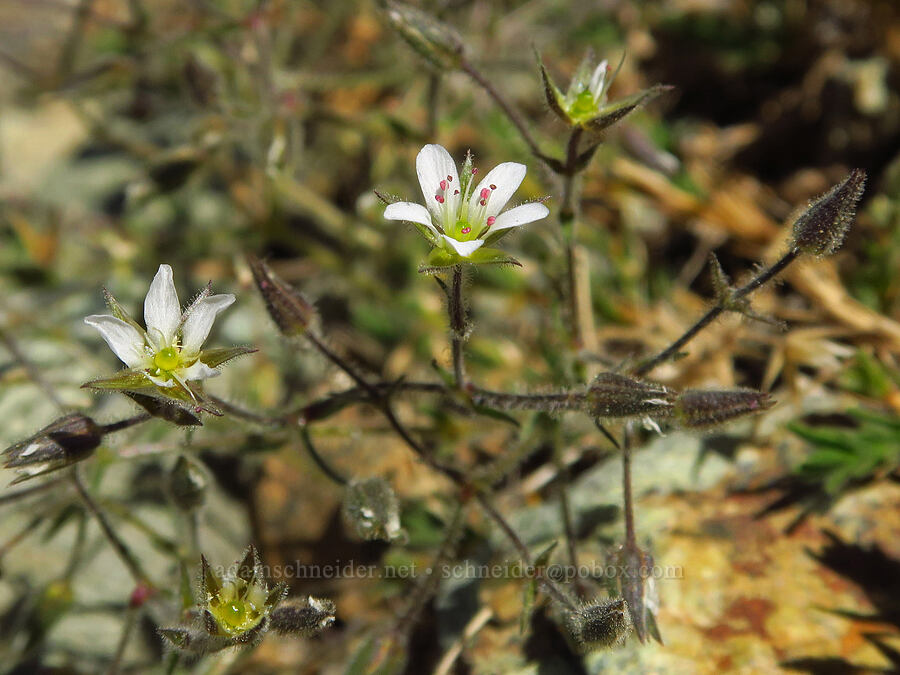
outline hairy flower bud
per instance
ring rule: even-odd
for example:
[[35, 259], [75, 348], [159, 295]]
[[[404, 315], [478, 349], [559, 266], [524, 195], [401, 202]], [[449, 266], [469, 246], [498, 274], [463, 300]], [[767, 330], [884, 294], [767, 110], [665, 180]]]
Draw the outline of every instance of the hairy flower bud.
[[301, 335], [313, 327], [317, 314], [314, 306], [298, 291], [275, 275], [266, 263], [256, 257], [250, 256], [248, 261], [256, 283], [264, 300], [268, 311], [281, 333], [289, 337]]
[[365, 540], [379, 540], [392, 541], [405, 535], [400, 525], [398, 500], [389, 483], [384, 478], [374, 477], [368, 479], [352, 482], [346, 489], [343, 506], [344, 521], [358, 536]]
[[208, 481], [207, 477], [200, 464], [183, 455], [179, 457], [169, 475], [169, 491], [172, 498], [177, 507], [185, 511], [191, 511], [204, 504]]
[[611, 418], [639, 416], [667, 417], [671, 412], [674, 393], [664, 386], [635, 379], [614, 372], [606, 372], [598, 375], [592, 382], [587, 393], [587, 403], [590, 414], [596, 418]]
[[568, 612], [566, 618], [566, 626], [571, 636], [582, 651], [587, 652], [595, 649], [611, 647], [621, 643], [627, 635], [631, 627], [626, 601], [621, 597], [609, 600], [599, 600], [586, 604], [574, 611]]
[[826, 193], [811, 203], [795, 222], [793, 226], [793, 247], [809, 255], [826, 256], [835, 252], [841, 245], [855, 215], [855, 208], [863, 193], [867, 173], [861, 169], [853, 169], [843, 181], [833, 187]]
[[23, 474], [11, 482], [15, 484], [35, 476], [40, 475], [72, 465], [89, 457], [100, 444], [104, 434], [103, 430], [90, 418], [80, 413], [70, 413], [45, 427], [32, 437], [11, 446], [3, 451], [5, 468], [12, 468]]
[[152, 416], [171, 422], [179, 426], [203, 426], [199, 417], [178, 403], [156, 396], [129, 391], [122, 392]]
[[680, 425], [687, 428], [703, 428], [727, 422], [746, 415], [760, 412], [772, 407], [774, 402], [767, 393], [746, 389], [735, 390], [687, 390], [680, 395], [675, 403], [674, 416]]
[[390, 24], [411, 47], [426, 60], [440, 70], [453, 69], [458, 68], [463, 52], [463, 41], [456, 31], [427, 13], [403, 3], [388, 0], [382, 4]]
[[295, 634], [305, 637], [312, 637], [333, 624], [336, 617], [336, 609], [332, 600], [315, 598], [310, 596], [305, 599], [290, 602], [282, 605], [273, 611], [270, 617], [271, 628], [277, 632], [284, 634]]

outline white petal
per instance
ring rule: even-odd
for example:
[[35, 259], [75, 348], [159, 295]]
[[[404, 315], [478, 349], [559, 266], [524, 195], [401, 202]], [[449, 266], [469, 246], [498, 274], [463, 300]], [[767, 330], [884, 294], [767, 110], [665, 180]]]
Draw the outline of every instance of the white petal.
[[[506, 204], [520, 185], [523, 180], [527, 170], [525, 165], [513, 162], [507, 162], [499, 165], [490, 171], [482, 180], [471, 194], [468, 210], [468, 221], [473, 223], [480, 208], [485, 208], [485, 217], [496, 216]], [[480, 207], [479, 200], [482, 189], [488, 189], [490, 193], [486, 207]], [[489, 189], [491, 185], [497, 186], [494, 190]]]
[[147, 373], [146, 376], [148, 379], [158, 386], [166, 388], [170, 388], [176, 386], [176, 382], [174, 380], [166, 378], [154, 376]]
[[433, 224], [431, 216], [427, 208], [419, 204], [408, 202], [399, 202], [388, 205], [384, 212], [384, 218], [392, 220], [400, 220], [418, 223], [425, 226], [437, 236], [440, 234]]
[[180, 378], [186, 381], [200, 380], [215, 377], [221, 374], [219, 370], [210, 367], [198, 360], [189, 367], [180, 370], [176, 373]]
[[169, 265], [161, 264], [152, 282], [144, 303], [144, 319], [148, 336], [160, 349], [169, 346], [173, 343], [175, 333], [181, 321], [181, 310], [173, 279], [172, 269]]
[[232, 304], [235, 300], [235, 296], [231, 294], [219, 294], [202, 297], [192, 305], [182, 327], [182, 353], [189, 357], [199, 352], [200, 348], [207, 337], [218, 314]]
[[484, 240], [478, 239], [462, 242], [456, 240], [443, 234], [443, 237], [458, 254], [463, 257], [468, 257], [484, 244]]
[[[459, 188], [459, 179], [456, 166], [448, 151], [442, 146], [435, 144], [430, 144], [423, 147], [416, 157], [416, 170], [427, 208], [439, 222], [443, 222], [443, 214], [446, 209], [455, 216], [461, 195], [454, 194]], [[444, 204], [439, 203], [434, 197], [440, 189], [440, 181], [448, 181]]]
[[494, 223], [488, 232], [494, 232], [520, 226], [549, 216], [549, 209], [543, 204], [534, 202], [524, 204], [516, 207], [499, 215]]
[[148, 366], [149, 358], [144, 349], [145, 343], [144, 336], [132, 325], [115, 317], [108, 315], [92, 315], [85, 318], [84, 322], [99, 331], [101, 335], [118, 358], [131, 368], [143, 368]]
[[608, 61], [603, 59], [593, 72], [589, 86], [589, 89], [596, 103], [602, 93], [608, 67]]

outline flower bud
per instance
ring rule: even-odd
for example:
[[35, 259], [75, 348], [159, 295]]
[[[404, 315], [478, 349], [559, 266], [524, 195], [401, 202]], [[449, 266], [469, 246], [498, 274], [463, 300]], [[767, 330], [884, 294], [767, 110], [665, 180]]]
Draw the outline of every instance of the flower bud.
[[767, 393], [746, 389], [736, 390], [688, 390], [682, 393], [675, 402], [674, 415], [680, 425], [687, 428], [702, 428], [727, 422], [745, 415], [757, 413], [773, 407], [774, 402]]
[[17, 469], [22, 475], [12, 481], [13, 485], [29, 478], [66, 467], [89, 457], [101, 442], [104, 434], [102, 429], [90, 418], [80, 413], [72, 413], [55, 421], [42, 429], [35, 435], [4, 450], [4, 467]]
[[279, 633], [286, 634], [295, 634], [305, 637], [312, 637], [333, 624], [336, 617], [336, 609], [332, 600], [315, 598], [310, 596], [304, 600], [293, 601], [280, 606], [271, 613], [270, 620], [272, 629]]
[[207, 476], [199, 463], [183, 455], [179, 457], [169, 475], [169, 491], [172, 498], [177, 507], [185, 511], [191, 511], [199, 507], [204, 503], [208, 482]]
[[312, 327], [317, 315], [315, 308], [301, 293], [275, 275], [265, 262], [255, 257], [251, 256], [248, 261], [256, 283], [266, 304], [266, 308], [282, 334], [291, 337], [303, 334]]
[[387, 0], [383, 4], [387, 18], [392, 26], [409, 45], [421, 56], [440, 70], [455, 69], [459, 66], [464, 48], [462, 39], [455, 30], [425, 12], [403, 3]]
[[151, 415], [163, 419], [179, 426], [203, 426], [200, 418], [182, 406], [172, 401], [158, 397], [131, 391], [122, 392]]
[[583, 652], [614, 646], [622, 642], [631, 628], [626, 601], [622, 597], [609, 600], [599, 600], [584, 605], [575, 611], [569, 612], [566, 617], [566, 626], [571, 636]]
[[344, 498], [343, 509], [344, 520], [348, 527], [364, 540], [377, 540], [392, 541], [405, 535], [400, 525], [398, 500], [389, 483], [384, 478], [374, 477], [365, 480], [354, 481], [347, 487]]
[[867, 173], [861, 169], [853, 169], [844, 180], [809, 205], [805, 212], [793, 224], [793, 247], [807, 254], [817, 256], [826, 256], [835, 252], [841, 245], [855, 215], [855, 208], [863, 193]]
[[611, 372], [606, 372], [598, 375], [592, 382], [587, 393], [587, 402], [590, 414], [596, 418], [611, 418], [637, 416], [667, 417], [672, 411], [673, 392], [662, 385], [646, 382]]

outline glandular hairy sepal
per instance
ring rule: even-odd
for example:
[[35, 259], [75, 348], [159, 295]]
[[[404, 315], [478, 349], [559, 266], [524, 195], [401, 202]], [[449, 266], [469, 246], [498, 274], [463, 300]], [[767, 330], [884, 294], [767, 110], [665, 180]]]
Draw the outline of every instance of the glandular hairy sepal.
[[746, 389], [736, 389], [734, 390], [688, 390], [681, 393], [674, 405], [674, 419], [680, 426], [690, 429], [703, 429], [767, 410], [775, 404], [767, 393]]
[[586, 399], [589, 412], [592, 417], [600, 419], [645, 416], [664, 418], [671, 414], [674, 397], [674, 393], [663, 385], [647, 382], [612, 372], [598, 374], [589, 386]]
[[277, 276], [265, 262], [253, 256], [248, 256], [248, 262], [257, 286], [265, 302], [267, 310], [281, 333], [288, 337], [299, 336], [314, 328], [317, 320], [317, 313], [314, 305], [297, 290]]
[[334, 604], [331, 600], [317, 598], [310, 596], [308, 598], [289, 602], [282, 605], [272, 612], [270, 619], [272, 629], [281, 634], [292, 634], [304, 637], [311, 637], [330, 627], [334, 623], [336, 616], [336, 609]]
[[856, 207], [864, 191], [866, 172], [861, 169], [853, 169], [844, 180], [833, 187], [826, 193], [812, 202], [806, 210], [798, 217], [793, 226], [793, 248], [807, 254], [817, 256], [825, 256], [833, 254], [842, 244], [845, 236], [854, 219]]

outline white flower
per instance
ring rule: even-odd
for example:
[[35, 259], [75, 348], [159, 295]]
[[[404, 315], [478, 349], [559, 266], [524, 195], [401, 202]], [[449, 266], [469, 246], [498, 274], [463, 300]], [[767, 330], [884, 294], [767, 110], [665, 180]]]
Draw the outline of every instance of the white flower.
[[472, 167], [471, 157], [467, 157], [461, 180], [454, 162], [446, 149], [436, 143], [423, 146], [416, 159], [417, 176], [425, 199], [425, 206], [410, 202], [399, 202], [388, 205], [384, 213], [385, 219], [411, 221], [433, 245], [450, 253], [452, 259], [468, 259], [488, 241], [493, 241], [515, 227], [544, 218], [550, 213], [547, 207], [537, 202], [524, 204], [500, 213], [524, 179], [526, 166], [512, 162], [503, 163], [494, 168], [475, 186], [474, 178], [478, 170]]
[[191, 392], [185, 383], [219, 375], [221, 371], [201, 361], [201, 347], [208, 335], [217, 315], [236, 301], [233, 294], [210, 295], [206, 288], [189, 307], [182, 313], [173, 279], [172, 267], [162, 264], [159, 268], [144, 301], [144, 318], [146, 330], [122, 313], [123, 318], [110, 315], [94, 315], [84, 318], [85, 323], [97, 329], [117, 357], [134, 371], [143, 373], [147, 379], [159, 387], [170, 388], [178, 385]]

